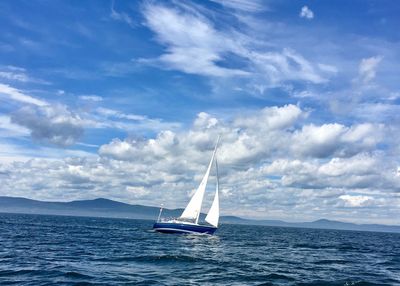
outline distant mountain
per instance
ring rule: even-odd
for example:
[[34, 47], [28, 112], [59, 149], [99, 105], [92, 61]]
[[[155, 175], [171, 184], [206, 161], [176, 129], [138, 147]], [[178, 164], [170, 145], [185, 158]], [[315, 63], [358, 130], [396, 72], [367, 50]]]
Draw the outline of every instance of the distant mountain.
[[[146, 206], [140, 205], [133, 205], [102, 198], [91, 200], [82, 200], [67, 202], [53, 202], [33, 200], [19, 197], [14, 197], [0, 196], [0, 212], [15, 213], [38, 214], [59, 215], [82, 216], [108, 217], [119, 218], [147, 219], [154, 220], [158, 217], [159, 211], [159, 207]], [[356, 224], [330, 220], [322, 219], [311, 222], [292, 223], [279, 220], [259, 220], [247, 219], [234, 216], [220, 216], [221, 223], [235, 224], [258, 225], [286, 227], [297, 227], [306, 228], [329, 229], [367, 231], [390, 232], [396, 232], [400, 233], [400, 226], [383, 225], [375, 224]], [[163, 209], [162, 217], [178, 217], [182, 213], [183, 209]], [[206, 214], [201, 214], [201, 219], [204, 220]]]
[[[137, 205], [132, 205], [111, 200], [102, 198], [91, 200], [83, 200], [68, 202], [56, 202], [40, 201], [17, 197], [10, 197], [0, 196], [0, 212], [20, 213], [43, 214], [65, 215], [86, 216], [111, 217], [147, 219], [153, 219], [157, 218], [160, 208], [156, 207]], [[166, 208], [163, 212], [163, 216], [179, 216], [182, 211], [181, 209], [171, 210]]]

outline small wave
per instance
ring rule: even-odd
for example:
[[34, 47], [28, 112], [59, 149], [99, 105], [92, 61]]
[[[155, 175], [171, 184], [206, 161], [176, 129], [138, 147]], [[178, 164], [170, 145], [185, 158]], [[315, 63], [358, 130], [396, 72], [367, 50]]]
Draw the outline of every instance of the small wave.
[[299, 283], [298, 286], [318, 286], [322, 285], [327, 286], [388, 286], [391, 284], [383, 284], [381, 283], [377, 284], [372, 282], [356, 280], [354, 281], [349, 280], [345, 281], [341, 280], [337, 281], [319, 280], [316, 281]]
[[330, 249], [334, 247], [331, 245], [326, 245], [305, 243], [297, 243], [292, 245], [293, 248], [299, 248], [316, 249]]
[[281, 280], [294, 281], [295, 279], [291, 277], [283, 275], [283, 274], [272, 273], [268, 275], [267, 274], [266, 278], [274, 280]]
[[202, 262], [200, 261], [208, 262], [208, 260], [196, 257], [184, 255], [145, 255], [141, 256], [133, 256], [106, 258], [102, 258], [94, 259], [95, 261], [110, 262], [133, 262], [154, 263], [160, 262], [160, 263], [183, 262]]
[[272, 273], [268, 274], [264, 274], [244, 275], [240, 275], [240, 279], [241, 281], [245, 281], [248, 283], [249, 281], [256, 282], [265, 282], [269, 283], [278, 282], [282, 283], [283, 282], [290, 282], [295, 281], [295, 279], [289, 276], [288, 276], [281, 274], [275, 273]]
[[73, 271], [69, 271], [64, 273], [64, 276], [68, 278], [81, 279], [90, 279], [93, 277], [88, 275], [87, 275], [77, 272]]
[[348, 264], [349, 262], [345, 260], [335, 259], [325, 259], [321, 260], [314, 262], [315, 264], [320, 265], [338, 264]]
[[22, 270], [4, 270], [0, 271], [0, 277], [10, 276], [17, 275], [21, 275], [30, 274], [38, 271], [36, 270], [20, 269]]
[[354, 246], [350, 244], [342, 244], [338, 246], [337, 249], [342, 251], [353, 250], [359, 250], [359, 248]]

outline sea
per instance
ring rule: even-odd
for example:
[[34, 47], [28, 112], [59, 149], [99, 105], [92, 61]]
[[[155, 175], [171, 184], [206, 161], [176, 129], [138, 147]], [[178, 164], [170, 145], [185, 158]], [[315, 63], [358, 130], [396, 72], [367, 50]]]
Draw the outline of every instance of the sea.
[[222, 224], [214, 236], [204, 235], [189, 235], [163, 234], [152, 231], [152, 221], [142, 220], [17, 214], [0, 214], [0, 285], [230, 285], [400, 285], [400, 234], [350, 231]]

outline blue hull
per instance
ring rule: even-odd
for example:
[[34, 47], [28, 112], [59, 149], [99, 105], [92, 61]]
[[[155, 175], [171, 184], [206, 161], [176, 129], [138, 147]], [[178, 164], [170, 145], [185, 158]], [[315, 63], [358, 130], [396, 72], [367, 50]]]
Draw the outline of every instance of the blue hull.
[[208, 234], [212, 235], [217, 229], [217, 228], [209, 226], [195, 225], [186, 224], [182, 223], [172, 223], [162, 222], [158, 222], [153, 225], [153, 229], [159, 232], [166, 233], [186, 233], [188, 234], [193, 233]]

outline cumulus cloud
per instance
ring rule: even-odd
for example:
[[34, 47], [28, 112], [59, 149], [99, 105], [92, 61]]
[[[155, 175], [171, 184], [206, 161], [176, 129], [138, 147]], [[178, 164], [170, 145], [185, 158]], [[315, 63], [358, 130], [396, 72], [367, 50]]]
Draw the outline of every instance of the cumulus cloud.
[[[310, 160], [288, 159], [278, 159], [269, 164], [264, 165], [262, 172], [269, 175], [281, 176], [281, 184], [287, 187], [293, 187], [301, 189], [320, 189], [339, 188], [343, 190], [349, 189], [366, 190], [370, 188], [375, 189], [383, 188], [392, 190], [396, 190], [397, 179], [394, 175], [394, 172], [389, 171], [395, 167], [384, 166], [381, 161], [383, 157], [377, 154], [361, 153], [352, 157], [346, 158], [340, 158], [334, 157], [326, 162], [314, 159]], [[386, 171], [392, 174], [388, 176], [384, 175]]]
[[335, 123], [333, 124], [324, 124], [320, 126], [316, 126], [312, 124], [303, 126], [301, 130], [297, 130], [293, 135], [293, 141], [292, 150], [297, 154], [322, 158], [334, 155], [347, 157], [366, 150], [372, 150], [383, 138], [382, 125], [366, 124], [355, 125], [350, 127]]
[[310, 20], [314, 18], [314, 14], [312, 10], [307, 7], [309, 6], [303, 6], [300, 11], [299, 15], [301, 18], [305, 18]]
[[338, 124], [324, 124], [319, 126], [311, 124], [303, 124], [302, 120], [309, 114], [293, 104], [280, 107], [267, 107], [251, 114], [238, 115], [229, 122], [223, 122], [207, 113], [199, 113], [193, 124], [192, 129], [186, 133], [175, 133], [171, 131], [161, 132], [156, 139], [148, 141], [136, 138], [132, 139], [128, 138], [124, 140], [116, 139], [100, 148], [100, 154], [120, 160], [132, 160], [136, 158], [141, 158], [146, 154], [151, 154], [150, 158], [163, 157], [169, 154], [173, 156], [177, 150], [182, 153], [190, 148], [196, 148], [189, 153], [196, 158], [202, 158], [201, 152], [212, 150], [215, 139], [220, 135], [223, 139], [218, 152], [222, 163], [245, 166], [250, 162], [254, 163], [261, 162], [265, 159], [288, 154], [293, 157], [302, 158], [327, 158], [331, 156], [344, 157], [350, 157], [363, 152], [373, 150], [383, 139], [384, 128], [382, 125], [364, 124], [349, 126]]
[[293, 105], [286, 105], [282, 107], [267, 107], [258, 112], [253, 112], [244, 116], [239, 115], [234, 122], [235, 126], [242, 127], [259, 131], [262, 130], [284, 129], [293, 125], [301, 116], [305, 116], [304, 112], [297, 106]]
[[[390, 214], [398, 212], [395, 197], [400, 181], [397, 171], [398, 164], [377, 149], [377, 144], [386, 138], [378, 134], [386, 132], [385, 128], [367, 123], [348, 126], [335, 123], [318, 125], [307, 123], [307, 112], [295, 105], [275, 106], [241, 113], [229, 119], [222, 119], [205, 112], [199, 113], [188, 130], [162, 131], [154, 138], [135, 138], [115, 139], [99, 148], [98, 156], [55, 160], [36, 159], [22, 163], [15, 163], [8, 167], [2, 179], [3, 185], [0, 193], [28, 196], [45, 199], [61, 197], [65, 199], [107, 197], [129, 202], [156, 205], [162, 202], [169, 207], [183, 207], [201, 179], [219, 134], [222, 138], [217, 156], [220, 164], [221, 199], [224, 203], [223, 212], [255, 216], [288, 219], [287, 213], [299, 215], [312, 219], [328, 215], [337, 219], [350, 218], [340, 212], [341, 208], [364, 206], [359, 210], [367, 212], [376, 203], [386, 206], [385, 211]], [[353, 219], [367, 219], [368, 213], [360, 213], [358, 217], [353, 215]], [[65, 110], [58, 110], [56, 114], [66, 114]], [[210, 182], [211, 186], [215, 180], [213, 172]], [[212, 198], [206, 197], [206, 207]], [[363, 198], [349, 198], [355, 194]], [[46, 115], [50, 120], [54, 122], [53, 116]], [[52, 194], [46, 191], [51, 188]]]
[[11, 117], [12, 122], [29, 129], [31, 135], [35, 140], [60, 146], [68, 146], [73, 144], [82, 136], [83, 132], [82, 121], [80, 117], [72, 112], [66, 107], [62, 105], [55, 105], [53, 106], [47, 105], [45, 106], [27, 106], [23, 107], [12, 114]]
[[373, 197], [369, 196], [355, 195], [341, 195], [339, 198], [344, 201], [345, 205], [345, 206], [352, 207], [361, 207], [366, 206], [373, 202]]

